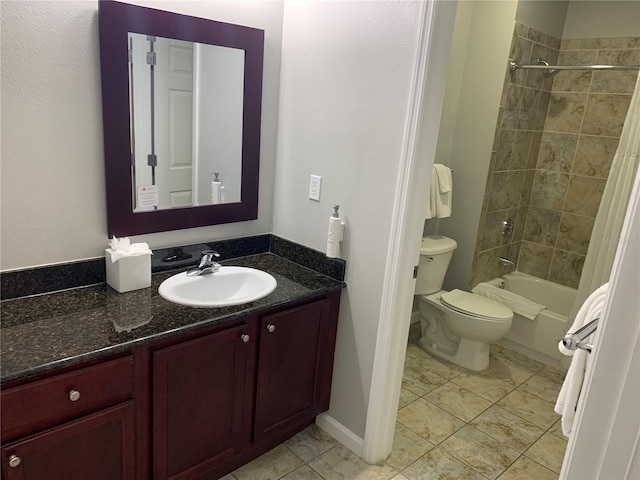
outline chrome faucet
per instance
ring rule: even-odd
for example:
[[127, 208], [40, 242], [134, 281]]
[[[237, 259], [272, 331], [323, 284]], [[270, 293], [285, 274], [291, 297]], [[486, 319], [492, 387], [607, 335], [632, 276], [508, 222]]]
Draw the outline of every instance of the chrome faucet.
[[188, 270], [186, 274], [188, 276], [197, 276], [210, 273], [215, 273], [220, 269], [221, 265], [214, 261], [214, 257], [219, 259], [220, 255], [218, 252], [211, 250], [206, 250], [201, 253], [201, 258], [199, 264], [195, 267]]
[[516, 270], [516, 263], [506, 258], [502, 257], [500, 257], [498, 261], [499, 264], [505, 266], [507, 266], [511, 268], [511, 270]]

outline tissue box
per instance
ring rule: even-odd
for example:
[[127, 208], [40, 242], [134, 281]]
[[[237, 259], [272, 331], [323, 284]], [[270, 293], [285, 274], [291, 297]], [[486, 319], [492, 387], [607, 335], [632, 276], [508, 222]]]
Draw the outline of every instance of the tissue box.
[[116, 290], [121, 293], [149, 287], [151, 284], [151, 254], [145, 254], [119, 258], [114, 262], [111, 261], [110, 254], [110, 249], [107, 249], [105, 261], [106, 265], [106, 283]]

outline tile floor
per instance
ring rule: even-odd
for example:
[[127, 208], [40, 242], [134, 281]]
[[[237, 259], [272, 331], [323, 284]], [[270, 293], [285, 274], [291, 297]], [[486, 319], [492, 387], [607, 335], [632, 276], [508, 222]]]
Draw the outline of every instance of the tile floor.
[[483, 480], [537, 480], [558, 479], [567, 442], [560, 429], [559, 418], [553, 409], [563, 378], [563, 373], [498, 345], [492, 346], [490, 366], [483, 372], [477, 373], [433, 358], [414, 344], [416, 329], [412, 329], [407, 351], [393, 450], [389, 458], [380, 465], [369, 465], [314, 425], [250, 463], [226, 476], [222, 480], [419, 480], [430, 479]]

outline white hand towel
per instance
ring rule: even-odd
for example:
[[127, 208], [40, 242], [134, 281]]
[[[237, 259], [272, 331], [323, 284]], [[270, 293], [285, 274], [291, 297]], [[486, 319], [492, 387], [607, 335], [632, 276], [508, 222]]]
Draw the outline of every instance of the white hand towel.
[[425, 218], [430, 219], [436, 217], [436, 198], [435, 200], [436, 192], [438, 187], [437, 182], [437, 178], [435, 168], [432, 172], [429, 197], [427, 200], [426, 214]]
[[[579, 398], [582, 388], [587, 361], [589, 353], [584, 350], [580, 349], [573, 352], [573, 358], [557, 399], [554, 410], [563, 417], [561, 421], [563, 434], [568, 437], [571, 432]], [[608, 283], [605, 283], [590, 295], [580, 309], [572, 326], [568, 331], [574, 333], [588, 323], [593, 320], [601, 316], [608, 294]], [[560, 341], [559, 348], [562, 353], [569, 352]]]
[[451, 216], [452, 208], [452, 180], [451, 171], [449, 167], [439, 164], [434, 164], [433, 169], [433, 175], [437, 181], [437, 189], [435, 192], [435, 197], [436, 217], [441, 218], [446, 218]]
[[437, 173], [439, 185], [439, 193], [447, 193], [452, 191], [452, 180], [451, 169], [445, 165], [439, 164], [434, 164], [434, 167]]
[[488, 283], [481, 282], [471, 290], [474, 293], [498, 302], [506, 306], [516, 313], [530, 320], [534, 320], [541, 311], [547, 307], [544, 306], [512, 292], [497, 287]]

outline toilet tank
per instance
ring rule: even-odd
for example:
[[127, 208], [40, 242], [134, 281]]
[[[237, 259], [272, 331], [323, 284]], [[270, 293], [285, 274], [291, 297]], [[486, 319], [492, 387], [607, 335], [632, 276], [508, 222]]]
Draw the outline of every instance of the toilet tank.
[[453, 252], [457, 246], [456, 240], [440, 235], [431, 235], [423, 238], [421, 248], [419, 265], [415, 291], [415, 295], [424, 295], [434, 293], [441, 290], [442, 286]]

